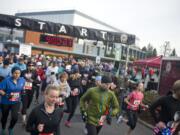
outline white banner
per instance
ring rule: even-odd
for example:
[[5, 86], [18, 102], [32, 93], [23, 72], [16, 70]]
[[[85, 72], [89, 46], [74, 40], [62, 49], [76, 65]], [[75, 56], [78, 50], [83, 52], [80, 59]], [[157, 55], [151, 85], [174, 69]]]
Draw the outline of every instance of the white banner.
[[99, 64], [100, 64], [101, 60], [101, 57], [100, 56], [96, 56], [96, 63]]
[[32, 48], [30, 45], [20, 44], [19, 53], [19, 55], [23, 54], [29, 56], [31, 56], [31, 52]]

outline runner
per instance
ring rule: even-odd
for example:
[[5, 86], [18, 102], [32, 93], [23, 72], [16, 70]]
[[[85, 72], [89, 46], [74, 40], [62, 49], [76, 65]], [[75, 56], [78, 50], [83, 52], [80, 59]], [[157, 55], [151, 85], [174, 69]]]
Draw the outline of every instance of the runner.
[[69, 84], [71, 89], [71, 93], [69, 97], [67, 99], [66, 97], [67, 110], [65, 110], [65, 112], [70, 114], [69, 115], [68, 117], [66, 122], [65, 120], [65, 126], [70, 127], [71, 127], [71, 120], [74, 115], [76, 109], [78, 104], [80, 91], [81, 89], [81, 75], [80, 75], [78, 70], [74, 70], [72, 74], [70, 75], [70, 79], [68, 81]]
[[85, 122], [86, 122], [86, 126], [88, 133], [88, 135], [98, 135], [108, 114], [110, 108], [109, 107], [111, 104], [111, 108], [112, 110], [110, 115], [113, 116], [117, 115], [119, 111], [119, 104], [117, 99], [113, 93], [109, 91], [109, 88], [112, 82], [112, 80], [111, 78], [107, 76], [103, 76], [101, 80], [101, 85], [100, 85], [97, 87], [90, 88], [81, 98], [80, 101], [80, 109], [82, 113], [82, 117]]
[[60, 91], [60, 96], [58, 104], [61, 108], [62, 107], [64, 106], [65, 99], [69, 97], [70, 95], [71, 90], [69, 85], [67, 81], [68, 77], [68, 74], [65, 72], [63, 73], [59, 76], [59, 81], [58, 79], [57, 85], [60, 89], [61, 93]]
[[62, 118], [63, 112], [62, 108], [56, 107], [56, 103], [58, 98], [59, 98], [60, 92], [59, 88], [53, 85], [48, 85], [44, 93], [45, 101], [41, 104], [34, 108], [30, 114], [27, 123], [26, 130], [32, 134], [30, 135], [60, 135], [60, 123]]
[[127, 135], [130, 135], [135, 128], [136, 127], [137, 119], [137, 113], [139, 109], [140, 105], [141, 106], [144, 108], [148, 108], [148, 105], [144, 105], [142, 102], [142, 101], [144, 97], [143, 93], [142, 92], [144, 88], [143, 87], [143, 83], [138, 83], [134, 91], [131, 92], [124, 100], [127, 105], [127, 112], [126, 110], [127, 114], [128, 120], [124, 118], [121, 116], [119, 116], [117, 124], [118, 123], [125, 122], [130, 127], [127, 133]]
[[25, 79], [26, 80], [24, 89], [22, 97], [22, 111], [21, 109], [22, 117], [22, 123], [24, 127], [26, 124], [26, 112], [27, 110], [30, 106], [33, 99], [34, 92], [37, 88], [38, 89], [37, 83], [38, 85], [40, 82], [40, 80], [38, 80], [38, 76], [35, 71], [34, 68], [34, 64], [31, 62], [30, 61], [27, 65], [27, 70], [23, 71], [22, 74], [22, 75]]
[[42, 66], [43, 66], [41, 62], [37, 62], [36, 65], [36, 73], [38, 76], [41, 82], [39, 85], [40, 85], [39, 88], [38, 90], [38, 88], [34, 90], [36, 90], [36, 96], [35, 94], [36, 100], [35, 98], [35, 103], [38, 104], [39, 102], [38, 97], [39, 99], [39, 94], [40, 90], [41, 92], [45, 90], [43, 90], [44, 86], [42, 85], [46, 85], [46, 79], [45, 72]]
[[0, 67], [0, 83], [5, 77], [6, 79], [6, 77], [11, 75], [11, 68], [9, 68], [9, 61], [10, 60], [6, 59], [3, 61], [3, 65], [4, 66]]
[[1, 135], [5, 135], [5, 132], [7, 120], [10, 110], [11, 112], [11, 119], [9, 127], [8, 126], [9, 135], [13, 135], [13, 129], [18, 119], [18, 112], [20, 108], [20, 100], [21, 94], [23, 90], [25, 83], [25, 79], [20, 77], [21, 71], [22, 70], [18, 67], [13, 67], [11, 73], [12, 71], [12, 76], [10, 77], [5, 78], [0, 84], [0, 95], [2, 95], [1, 103], [2, 115], [1, 121], [2, 125], [2, 128]]

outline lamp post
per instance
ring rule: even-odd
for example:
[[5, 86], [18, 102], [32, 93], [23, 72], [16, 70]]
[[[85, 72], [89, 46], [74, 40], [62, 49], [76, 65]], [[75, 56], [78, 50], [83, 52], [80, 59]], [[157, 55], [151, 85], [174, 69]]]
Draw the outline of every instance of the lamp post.
[[131, 45], [127, 45], [127, 52], [125, 65], [125, 75], [127, 75], [128, 64], [129, 58], [129, 46]]

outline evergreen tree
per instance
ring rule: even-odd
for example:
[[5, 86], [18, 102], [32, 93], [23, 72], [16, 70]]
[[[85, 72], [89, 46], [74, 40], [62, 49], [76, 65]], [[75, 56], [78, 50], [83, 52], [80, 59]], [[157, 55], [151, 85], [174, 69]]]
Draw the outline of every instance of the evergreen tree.
[[153, 50], [153, 56], [156, 57], [157, 55], [157, 51], [155, 47]]
[[174, 48], [170, 56], [177, 56], [175, 48]]

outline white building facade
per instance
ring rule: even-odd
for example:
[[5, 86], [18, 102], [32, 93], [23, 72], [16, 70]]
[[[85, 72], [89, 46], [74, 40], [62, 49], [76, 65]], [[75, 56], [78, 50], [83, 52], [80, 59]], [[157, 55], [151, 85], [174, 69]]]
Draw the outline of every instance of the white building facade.
[[[89, 16], [76, 10], [64, 10], [62, 11], [51, 11], [35, 12], [31, 12], [17, 13], [16, 16], [28, 18], [37, 19], [45, 21], [49, 21], [51, 22], [65, 24], [69, 25], [78, 26], [96, 29], [108, 31], [123, 33], [124, 32], [99, 20]], [[97, 41], [77, 39], [73, 47], [73, 52], [78, 54], [82, 54], [90, 55], [95, 57], [98, 55], [101, 57], [105, 57], [113, 59], [119, 61], [123, 59], [124, 61], [127, 53], [127, 45], [122, 44], [118, 43], [106, 43], [106, 45], [102, 42], [101, 41]], [[137, 59], [144, 58], [146, 54], [139, 49], [132, 47], [135, 45], [131, 45], [130, 48], [129, 53], [129, 57], [135, 58]], [[0, 40], [3, 41], [8, 39], [4, 37], [3, 37], [1, 33], [1, 28], [0, 30]], [[24, 40], [20, 40], [21, 43]]]

